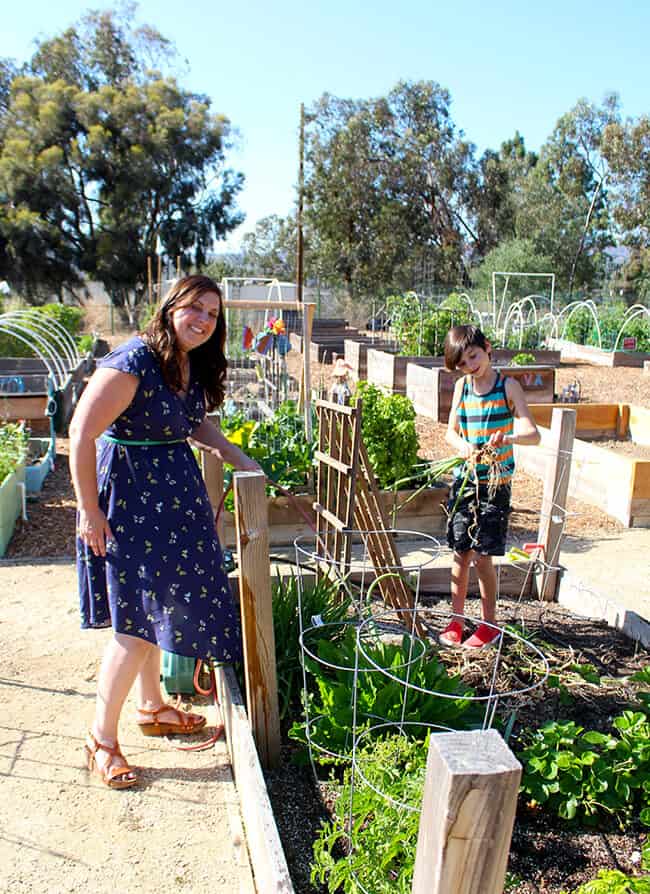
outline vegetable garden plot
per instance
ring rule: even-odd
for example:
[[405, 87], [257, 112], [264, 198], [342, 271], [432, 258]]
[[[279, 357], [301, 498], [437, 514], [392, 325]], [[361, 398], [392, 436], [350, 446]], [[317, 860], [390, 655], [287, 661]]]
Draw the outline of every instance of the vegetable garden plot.
[[[646, 833], [639, 819], [645, 797], [642, 788], [646, 764], [637, 765], [635, 788], [617, 787], [602, 809], [594, 806], [595, 785], [606, 776], [614, 788], [619, 770], [650, 734], [647, 719], [647, 680], [642, 673], [637, 681], [631, 678], [648, 663], [648, 654], [622, 635], [600, 623], [574, 617], [559, 606], [502, 599], [499, 621], [535, 644], [548, 659], [551, 673], [545, 684], [525, 696], [496, 722], [525, 769], [511, 851], [506, 890], [518, 894], [573, 892], [577, 886], [595, 878], [601, 869], [643, 875], [639, 859]], [[301, 883], [301, 892], [334, 891], [340, 882], [342, 891], [409, 891], [417, 828], [417, 815], [398, 806], [404, 802], [416, 806], [426, 750], [403, 735], [382, 738], [366, 750], [360, 742], [358, 768], [369, 784], [358, 780], [353, 787], [351, 767], [320, 767], [316, 787], [299, 768], [269, 775], [270, 792], [291, 870], [306, 875], [305, 864], [313, 863], [311, 884]], [[462, 675], [462, 685], [478, 692], [489, 690], [494, 663], [494, 653], [471, 656], [448, 649], [436, 654], [450, 677]], [[301, 803], [312, 803], [314, 815], [325, 806], [330, 819], [317, 835], [314, 856], [310, 842], [301, 847], [295, 817], [284, 802], [290, 790]], [[519, 647], [504, 645], [497, 687], [516, 687], [540, 676], [540, 667], [523, 659]], [[564, 800], [552, 794], [535, 798], [532, 793], [539, 779], [553, 789], [553, 777], [544, 781], [534, 760], [540, 748], [556, 766]], [[349, 836], [350, 798], [354, 786], [356, 808], [366, 821], [354, 826], [354, 842]], [[573, 764], [566, 764], [567, 755], [582, 755], [590, 751], [596, 756]], [[372, 874], [372, 886], [357, 886], [363, 872]], [[629, 708], [643, 717], [624, 714]], [[579, 768], [580, 778], [569, 785]], [[341, 681], [341, 672], [329, 686]]]

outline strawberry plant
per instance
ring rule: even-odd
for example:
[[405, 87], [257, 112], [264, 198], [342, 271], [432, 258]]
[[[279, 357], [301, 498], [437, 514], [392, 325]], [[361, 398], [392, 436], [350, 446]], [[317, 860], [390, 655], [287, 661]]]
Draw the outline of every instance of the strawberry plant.
[[541, 805], [568, 821], [581, 821], [588, 825], [596, 825], [609, 817], [616, 818], [622, 827], [635, 815], [639, 815], [642, 822], [650, 826], [650, 725], [646, 713], [625, 711], [613, 721], [614, 733], [588, 731], [572, 722], [548, 722], [533, 735], [532, 741], [520, 754], [524, 769], [521, 787], [532, 805]]

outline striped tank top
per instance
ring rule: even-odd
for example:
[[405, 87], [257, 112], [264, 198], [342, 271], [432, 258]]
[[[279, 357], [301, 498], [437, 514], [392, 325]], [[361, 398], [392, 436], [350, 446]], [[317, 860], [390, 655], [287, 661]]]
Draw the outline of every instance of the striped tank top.
[[[505, 380], [498, 371], [492, 390], [480, 396], [474, 392], [471, 377], [466, 376], [457, 410], [457, 419], [461, 436], [473, 445], [481, 446], [487, 443], [491, 435], [500, 429], [505, 434], [511, 435], [514, 430], [514, 417], [508, 405], [505, 387]], [[508, 444], [496, 449], [500, 466], [500, 483], [508, 483], [513, 476], [515, 465], [512, 445]], [[476, 467], [479, 480], [487, 480], [488, 465], [479, 463]], [[464, 464], [455, 470], [457, 476], [462, 476], [466, 473]]]

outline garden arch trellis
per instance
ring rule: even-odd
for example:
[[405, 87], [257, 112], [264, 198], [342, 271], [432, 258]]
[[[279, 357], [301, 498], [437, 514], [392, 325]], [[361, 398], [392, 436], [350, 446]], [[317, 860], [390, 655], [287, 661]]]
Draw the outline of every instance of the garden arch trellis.
[[[529, 297], [538, 297], [544, 300], [549, 300], [550, 306], [550, 313], [554, 312], [555, 273], [528, 273], [516, 271], [492, 271], [492, 312], [494, 329], [498, 330], [501, 317], [506, 299], [507, 291], [512, 277], [531, 278], [545, 278], [550, 279], [550, 298], [533, 293]], [[497, 277], [505, 277], [505, 282], [498, 310], [497, 312]]]
[[650, 323], [650, 309], [643, 305], [635, 304], [627, 310], [613, 347], [613, 351], [616, 351], [622, 336], [628, 324], [633, 320], [643, 316], [647, 316]]
[[64, 367], [69, 371], [75, 368], [81, 363], [82, 359], [74, 339], [59, 321], [48, 315], [44, 315], [36, 309], [11, 311], [1, 316], [7, 320], [17, 321], [28, 330], [40, 334], [47, 344], [54, 348], [57, 356], [64, 361]]
[[43, 362], [54, 387], [59, 389], [63, 388], [69, 373], [63, 360], [52, 344], [40, 333], [32, 328], [25, 326], [21, 320], [17, 320], [10, 314], [2, 314], [0, 318], [0, 331], [16, 339], [27, 346]]
[[579, 310], [584, 309], [588, 310], [593, 317], [597, 333], [598, 341], [598, 347], [602, 349], [602, 335], [599, 322], [597, 308], [593, 299], [585, 299], [572, 302], [560, 311], [555, 319], [555, 324], [552, 331], [558, 338], [559, 326], [566, 313], [560, 338], [564, 339], [569, 321]]

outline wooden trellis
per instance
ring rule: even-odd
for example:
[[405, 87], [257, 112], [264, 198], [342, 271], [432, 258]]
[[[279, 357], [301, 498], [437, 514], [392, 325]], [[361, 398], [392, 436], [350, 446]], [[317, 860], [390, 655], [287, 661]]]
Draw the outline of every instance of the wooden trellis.
[[319, 427], [318, 448], [315, 455], [318, 465], [315, 509], [317, 518], [317, 555], [337, 567], [343, 577], [349, 572], [351, 561], [352, 531], [358, 532], [364, 540], [376, 574], [379, 579], [378, 585], [385, 603], [393, 609], [410, 609], [414, 607], [413, 593], [409, 585], [389, 526], [375, 478], [361, 434], [362, 401], [351, 408], [319, 399], [316, 404]]

